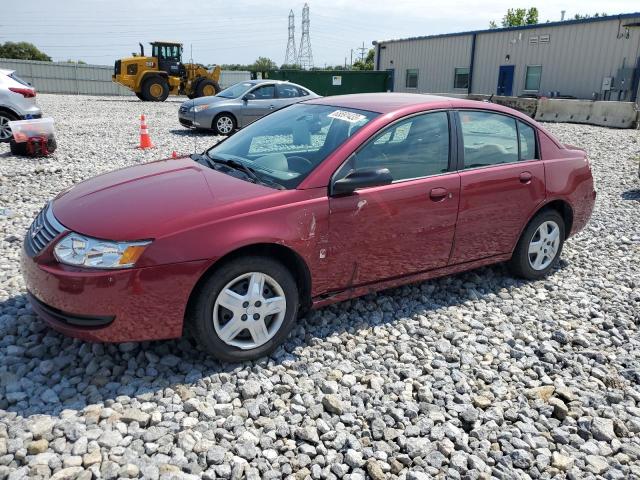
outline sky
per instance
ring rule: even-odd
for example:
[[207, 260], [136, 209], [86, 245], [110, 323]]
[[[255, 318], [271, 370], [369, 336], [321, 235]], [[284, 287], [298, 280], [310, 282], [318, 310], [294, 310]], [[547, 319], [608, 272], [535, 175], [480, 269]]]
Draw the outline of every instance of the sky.
[[[184, 44], [185, 61], [192, 57], [198, 64], [250, 64], [259, 56], [269, 57], [279, 64], [283, 63], [286, 51], [288, 17], [290, 9], [295, 13], [296, 47], [300, 45], [302, 0], [235, 0], [231, 1], [137, 0], [29, 0], [17, 1], [5, 0], [0, 18], [0, 43], [8, 41], [29, 41], [56, 60], [79, 59], [91, 64], [107, 65], [140, 49], [137, 42], [144, 42], [147, 54], [150, 50], [148, 42], [156, 40], [178, 41]], [[561, 10], [565, 10], [567, 19], [577, 14], [591, 14], [604, 12], [608, 14], [628, 13], [640, 10], [639, 0], [540, 0], [519, 5], [505, 0], [484, 0], [479, 7], [477, 1], [465, 0], [430, 1], [406, 0], [309, 0], [311, 43], [315, 66], [343, 64], [351, 61], [351, 49], [356, 59], [359, 47], [371, 48], [372, 41], [488, 28], [490, 20], [499, 22], [508, 8], [536, 6], [540, 13], [540, 22], [560, 20]]]

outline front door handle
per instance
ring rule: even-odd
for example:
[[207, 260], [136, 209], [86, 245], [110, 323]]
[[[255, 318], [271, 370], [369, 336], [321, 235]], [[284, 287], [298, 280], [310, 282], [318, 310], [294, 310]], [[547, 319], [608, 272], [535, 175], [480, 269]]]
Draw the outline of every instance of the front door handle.
[[519, 177], [520, 182], [524, 184], [528, 184], [531, 183], [532, 177], [532, 176], [531, 172], [525, 171], [520, 174]]
[[444, 200], [447, 196], [450, 196], [449, 191], [444, 188], [438, 187], [431, 189], [431, 190], [429, 194], [430, 199], [433, 201], [440, 201]]

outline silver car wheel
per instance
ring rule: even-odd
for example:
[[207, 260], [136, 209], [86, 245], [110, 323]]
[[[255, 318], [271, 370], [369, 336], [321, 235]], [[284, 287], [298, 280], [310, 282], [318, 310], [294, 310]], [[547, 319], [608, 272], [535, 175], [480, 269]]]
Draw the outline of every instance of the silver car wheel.
[[215, 332], [224, 343], [245, 350], [253, 349], [265, 344], [275, 336], [281, 327], [285, 317], [287, 305], [284, 290], [272, 277], [260, 272], [249, 272], [234, 279], [223, 288], [216, 299], [213, 310], [213, 321]]
[[7, 117], [0, 114], [0, 140], [5, 140], [9, 139], [12, 135], [12, 133], [11, 129], [9, 125], [9, 122], [11, 119]]
[[530, 241], [528, 251], [529, 264], [533, 269], [538, 271], [546, 269], [552, 263], [556, 256], [560, 245], [560, 229], [557, 223], [553, 221], [545, 221], [536, 230]]
[[226, 116], [220, 116], [216, 121], [216, 125], [218, 132], [223, 133], [221, 134], [226, 134], [230, 133], [233, 129], [233, 121], [230, 117]]

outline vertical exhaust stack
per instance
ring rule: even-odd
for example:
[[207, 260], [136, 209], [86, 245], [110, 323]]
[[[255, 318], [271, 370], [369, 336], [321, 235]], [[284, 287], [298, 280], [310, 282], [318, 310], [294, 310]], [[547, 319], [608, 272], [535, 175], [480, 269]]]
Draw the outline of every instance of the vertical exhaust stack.
[[139, 43], [140, 49], [140, 54], [143, 58], [144, 56], [144, 47], [142, 43]]
[[561, 12], [561, 21], [564, 21], [566, 12], [567, 11], [563, 10]]

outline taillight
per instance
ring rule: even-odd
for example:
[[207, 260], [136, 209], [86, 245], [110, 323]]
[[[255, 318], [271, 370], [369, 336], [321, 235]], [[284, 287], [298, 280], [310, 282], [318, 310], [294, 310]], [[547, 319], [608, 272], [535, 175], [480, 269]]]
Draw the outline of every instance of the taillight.
[[36, 96], [36, 93], [34, 89], [27, 88], [23, 88], [9, 87], [9, 90], [15, 93], [21, 94], [22, 95], [26, 98], [32, 98]]

